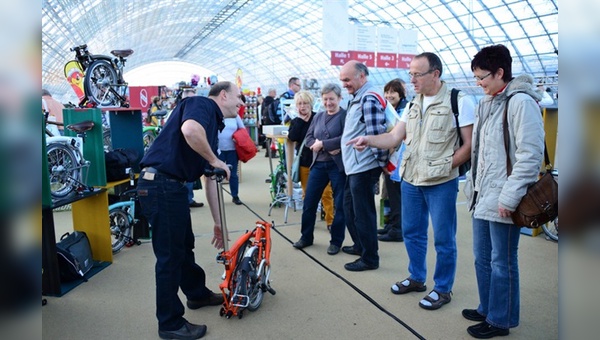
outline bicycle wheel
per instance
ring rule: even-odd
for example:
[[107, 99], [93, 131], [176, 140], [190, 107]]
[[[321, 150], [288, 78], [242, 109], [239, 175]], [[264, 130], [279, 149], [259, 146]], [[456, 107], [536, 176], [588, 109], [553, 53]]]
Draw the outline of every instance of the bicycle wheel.
[[558, 217], [556, 217], [553, 221], [542, 225], [542, 228], [544, 232], [548, 238], [554, 241], [558, 241]]
[[262, 279], [257, 272], [259, 264], [258, 248], [255, 247], [250, 255], [244, 258], [248, 263], [246, 269], [248, 272], [245, 278], [246, 282], [247, 290], [249, 299], [248, 310], [253, 311], [257, 310], [260, 306], [263, 300], [264, 296], [264, 291], [262, 288]]
[[84, 87], [85, 93], [89, 100], [93, 101], [99, 106], [120, 106], [120, 102], [113, 92], [111, 90], [111, 86], [114, 86], [118, 83], [117, 78], [117, 74], [110, 62], [103, 60], [95, 60], [86, 71], [84, 82]]
[[110, 225], [110, 229], [112, 240], [112, 250], [113, 254], [119, 252], [131, 237], [131, 230], [130, 215], [120, 208], [114, 208], [109, 211]]
[[61, 143], [50, 143], [47, 147], [47, 152], [48, 168], [51, 196], [57, 199], [65, 197], [74, 190], [73, 184], [73, 179], [79, 180], [80, 173], [77, 166], [78, 162], [74, 153], [69, 147]]
[[145, 154], [148, 150], [156, 138], [155, 132], [152, 130], [148, 130], [143, 133], [143, 137], [144, 153]]

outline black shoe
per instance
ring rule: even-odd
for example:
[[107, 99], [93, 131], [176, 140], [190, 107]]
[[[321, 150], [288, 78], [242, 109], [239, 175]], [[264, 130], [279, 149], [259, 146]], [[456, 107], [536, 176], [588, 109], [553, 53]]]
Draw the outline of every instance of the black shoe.
[[237, 205], [241, 205], [243, 204], [241, 200], [240, 201], [239, 197], [233, 197], [232, 202]]
[[496, 327], [489, 324], [485, 321], [481, 323], [473, 326], [468, 327], [467, 330], [470, 335], [476, 338], [483, 339], [487, 339], [492, 338], [498, 336], [505, 336], [509, 335], [509, 329], [505, 329]]
[[204, 205], [204, 203], [200, 202], [191, 201], [193, 202], [189, 203], [189, 207], [203, 207]]
[[300, 239], [300, 240], [293, 244], [293, 247], [298, 249], [302, 249], [306, 247], [310, 246], [314, 243], [305, 241], [302, 239]]
[[478, 309], [463, 309], [462, 312], [463, 317], [469, 320], [481, 322], [486, 320], [486, 316], [481, 315], [477, 310]]
[[360, 256], [362, 254], [353, 247], [355, 246], [343, 246], [341, 249], [344, 253], [352, 255], [356, 255]]
[[224, 302], [223, 295], [219, 293], [209, 292], [209, 293], [208, 297], [202, 298], [204, 299], [193, 300], [188, 299], [186, 304], [188, 308], [193, 310], [206, 306], [215, 306], [222, 305]]
[[190, 323], [186, 321], [184, 325], [178, 330], [174, 331], [158, 331], [159, 337], [162, 339], [198, 339], [203, 337], [206, 333], [207, 329], [207, 325], [197, 325]]
[[403, 242], [403, 238], [402, 236], [396, 237], [398, 236], [392, 236], [390, 232], [378, 236], [378, 240], [380, 241], [387, 242]]
[[335, 254], [339, 253], [340, 249], [341, 248], [335, 245], [331, 244], [327, 249], [327, 254], [331, 255], [335, 255]]
[[349, 271], [354, 271], [359, 272], [357, 271], [373, 270], [378, 268], [379, 266], [378, 265], [372, 266], [365, 263], [359, 257], [359, 259], [353, 262], [345, 264], [344, 268]]
[[385, 224], [383, 228], [377, 230], [377, 234], [381, 235], [384, 234], [388, 233], [391, 228], [391, 225], [387, 224]]

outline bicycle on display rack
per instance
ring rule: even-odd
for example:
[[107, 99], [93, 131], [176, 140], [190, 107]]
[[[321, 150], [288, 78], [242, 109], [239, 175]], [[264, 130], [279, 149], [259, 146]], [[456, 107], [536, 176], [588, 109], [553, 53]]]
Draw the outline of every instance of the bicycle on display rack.
[[163, 109], [164, 110], [159, 110], [153, 113], [151, 113], [149, 118], [153, 117], [157, 117], [157, 126], [150, 125], [152, 126], [143, 126], [143, 136], [144, 154], [148, 150], [156, 138], [159, 134], [162, 128], [164, 120], [168, 113], [168, 111]]
[[228, 318], [236, 316], [241, 319], [245, 310], [256, 311], [260, 306], [267, 291], [273, 295], [277, 294], [270, 284], [271, 264], [270, 260], [271, 242], [271, 224], [264, 221], [257, 221], [253, 230], [243, 234], [229, 250], [226, 232], [227, 228], [225, 218], [222, 183], [225, 178], [225, 172], [219, 169], [205, 171], [205, 176], [216, 179], [218, 187], [217, 191], [222, 232], [224, 244], [224, 250], [218, 254], [216, 260], [225, 266], [224, 281], [219, 285], [224, 301], [219, 315]]
[[[94, 122], [90, 121], [84, 121], [79, 123], [68, 125], [66, 128], [77, 133], [77, 137], [59, 136], [53, 136], [47, 129], [46, 145], [47, 151], [48, 169], [51, 195], [54, 200], [65, 198], [72, 192], [82, 193], [86, 191], [92, 192], [94, 188], [86, 185], [87, 179], [87, 171], [85, 178], [82, 171], [89, 168], [90, 164], [83, 156], [83, 144], [85, 140], [86, 132], [90, 130], [94, 127]], [[45, 113], [46, 121], [49, 114]]]
[[[68, 79], [72, 78], [72, 70], [75, 68], [77, 72], [84, 74], [83, 83], [84, 96], [78, 105], [83, 107], [90, 101], [92, 106], [107, 107], [128, 107], [127, 94], [128, 85], [123, 78], [123, 70], [127, 57], [133, 54], [133, 50], [129, 49], [123, 50], [112, 50], [111, 53], [114, 57], [103, 55], [96, 55], [90, 53], [86, 44], [74, 47], [69, 50], [75, 53], [75, 60], [67, 62], [65, 66], [65, 75]], [[74, 82], [70, 80], [77, 92]]]
[[[137, 190], [134, 188], [124, 192], [119, 196], [129, 196], [129, 200], [119, 202], [112, 204], [108, 207], [109, 211], [110, 227], [112, 242], [112, 254], [118, 253], [124, 246], [140, 245], [142, 243], [132, 236], [133, 228], [140, 221], [135, 217], [136, 215], [135, 204], [137, 200]], [[130, 185], [134, 185], [135, 182], [133, 170], [130, 170]]]
[[[548, 239], [558, 242], [558, 215], [553, 221], [543, 224], [542, 227], [543, 230]], [[558, 171], [559, 170], [556, 169], [552, 170], [552, 175], [557, 182], [558, 180]]]

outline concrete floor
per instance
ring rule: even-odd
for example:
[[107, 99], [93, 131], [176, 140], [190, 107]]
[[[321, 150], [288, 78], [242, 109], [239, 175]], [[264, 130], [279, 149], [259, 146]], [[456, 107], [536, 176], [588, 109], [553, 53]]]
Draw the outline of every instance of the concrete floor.
[[[259, 219], [250, 209], [263, 219], [274, 222], [276, 226], [272, 236], [272, 285], [277, 295], [266, 294], [260, 310], [245, 313], [243, 319], [219, 317], [219, 307], [206, 307], [194, 311], [186, 309], [185, 317], [191, 322], [206, 324], [208, 328], [207, 339], [471, 339], [465, 328], [474, 324], [461, 316], [461, 309], [477, 307], [478, 300], [473, 264], [471, 223], [462, 191], [457, 199], [458, 221], [458, 269], [451, 303], [436, 311], [426, 311], [418, 306], [418, 302], [427, 292], [397, 296], [390, 293], [390, 285], [408, 276], [405, 243], [379, 243], [380, 265], [378, 270], [357, 273], [345, 271], [343, 265], [357, 258], [343, 253], [332, 256], [326, 254], [329, 238], [324, 221], [317, 221], [314, 245], [300, 252], [291, 246], [299, 237], [301, 211], [290, 210], [288, 224], [284, 223], [283, 208], [274, 208], [271, 216], [267, 216], [270, 200], [268, 184], [264, 182], [269, 172], [269, 165], [263, 151], [243, 167], [239, 198], [249, 207], [234, 205], [226, 193], [226, 214], [232, 242]], [[141, 245], [127, 248], [114, 256], [114, 263], [61, 298], [47, 297], [49, 303], [42, 308], [43, 339], [158, 339], [155, 314], [154, 257], [149, 239]], [[520, 245], [521, 309], [521, 325], [511, 330], [511, 339], [558, 339], [558, 246], [541, 235], [534, 237], [522, 235]], [[207, 272], [207, 285], [216, 293], [224, 267], [214, 261], [218, 251], [211, 246], [212, 224], [208, 207], [192, 209], [193, 228], [196, 236], [196, 260]], [[72, 228], [70, 212], [55, 212], [57, 236]], [[433, 288], [432, 274], [435, 258], [431, 234], [428, 255], [428, 289]], [[195, 191], [196, 200], [206, 202], [203, 191]], [[345, 245], [352, 244], [347, 234]]]

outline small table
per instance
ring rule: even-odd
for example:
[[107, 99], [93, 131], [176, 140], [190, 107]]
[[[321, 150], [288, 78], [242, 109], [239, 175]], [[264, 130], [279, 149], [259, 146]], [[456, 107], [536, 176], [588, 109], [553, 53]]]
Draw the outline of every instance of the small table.
[[[269, 216], [272, 208], [277, 202], [285, 203], [284, 223], [287, 223], [288, 210], [292, 203], [295, 211], [295, 202], [293, 198], [293, 191], [292, 168], [293, 163], [294, 159], [294, 150], [295, 142], [288, 139], [288, 135], [273, 135], [267, 134], [266, 137], [269, 141], [266, 145], [271, 145], [270, 141], [274, 139], [284, 139], [285, 141], [286, 173], [287, 171], [287, 198], [283, 201], [276, 201], [272, 202], [269, 211]], [[271, 174], [273, 173], [273, 167], [271, 154], [269, 150], [267, 153], [269, 156], [269, 162]]]

